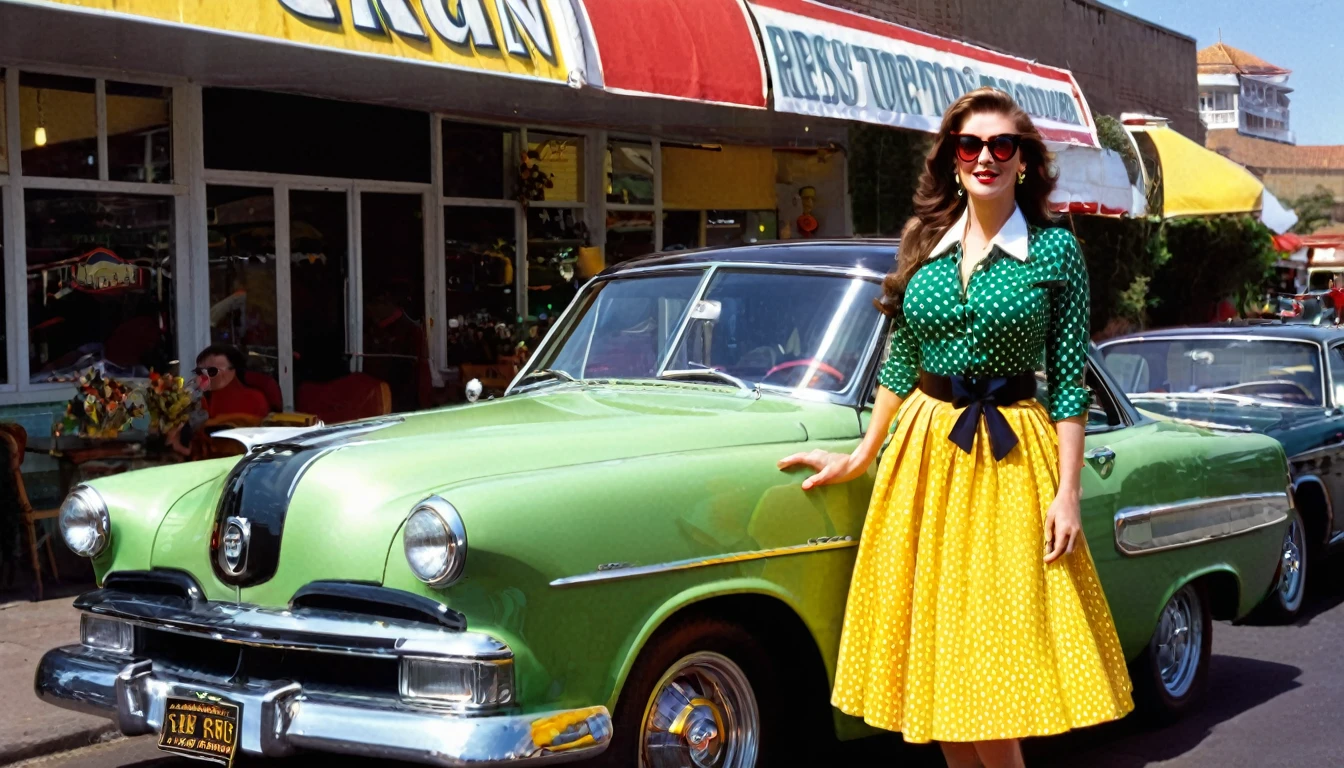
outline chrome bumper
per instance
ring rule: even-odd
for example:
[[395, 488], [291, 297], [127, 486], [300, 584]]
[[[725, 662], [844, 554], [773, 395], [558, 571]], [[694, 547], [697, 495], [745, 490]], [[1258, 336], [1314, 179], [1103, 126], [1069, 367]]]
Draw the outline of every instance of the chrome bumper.
[[[396, 699], [305, 691], [300, 682], [255, 681], [239, 686], [223, 686], [178, 679], [154, 669], [152, 662], [103, 654], [77, 645], [50, 650], [41, 660], [34, 680], [37, 696], [58, 706], [112, 718], [126, 735], [157, 734], [163, 722], [166, 697], [211, 693], [241, 704], [240, 751], [275, 758], [303, 749], [446, 766], [495, 766], [523, 762], [544, 764], [586, 759], [604, 751], [611, 737], [611, 720], [605, 707], [538, 714], [508, 713], [474, 717], [406, 706]], [[575, 728], [592, 736], [587, 745], [570, 748], [537, 746], [540, 734]]]

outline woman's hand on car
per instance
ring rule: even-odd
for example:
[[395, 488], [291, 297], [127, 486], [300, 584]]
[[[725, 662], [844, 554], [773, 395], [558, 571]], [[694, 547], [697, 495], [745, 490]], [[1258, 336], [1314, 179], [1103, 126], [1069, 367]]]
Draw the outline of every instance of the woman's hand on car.
[[847, 482], [861, 476], [866, 470], [869, 462], [862, 462], [851, 454], [830, 452], [818, 449], [813, 451], [793, 454], [779, 461], [778, 466], [781, 471], [800, 466], [809, 467], [817, 471], [802, 482], [802, 490], [809, 490], [817, 486]]

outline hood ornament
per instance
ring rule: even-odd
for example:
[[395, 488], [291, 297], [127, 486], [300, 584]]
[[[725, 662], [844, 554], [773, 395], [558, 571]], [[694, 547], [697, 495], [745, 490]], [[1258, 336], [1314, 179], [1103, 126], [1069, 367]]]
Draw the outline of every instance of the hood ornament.
[[247, 555], [251, 534], [251, 523], [246, 517], [228, 517], [225, 523], [219, 553], [219, 564], [224, 571], [231, 576], [240, 576], [246, 567]]

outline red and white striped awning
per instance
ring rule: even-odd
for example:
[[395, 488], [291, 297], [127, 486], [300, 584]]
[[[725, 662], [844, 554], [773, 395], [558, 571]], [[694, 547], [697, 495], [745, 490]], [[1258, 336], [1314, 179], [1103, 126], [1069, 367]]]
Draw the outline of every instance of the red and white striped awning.
[[743, 0], [583, 0], [574, 4], [587, 52], [585, 82], [612, 92], [762, 109], [766, 108], [766, 75], [756, 34]]

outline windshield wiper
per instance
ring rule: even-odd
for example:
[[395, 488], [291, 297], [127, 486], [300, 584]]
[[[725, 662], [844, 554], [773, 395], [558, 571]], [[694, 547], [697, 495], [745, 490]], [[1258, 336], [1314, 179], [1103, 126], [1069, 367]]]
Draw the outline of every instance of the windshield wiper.
[[756, 388], [749, 385], [742, 380], [725, 372], [709, 368], [697, 368], [699, 369], [665, 370], [657, 378], [675, 380], [701, 378], [707, 377], [723, 381], [747, 392], [756, 392]]

